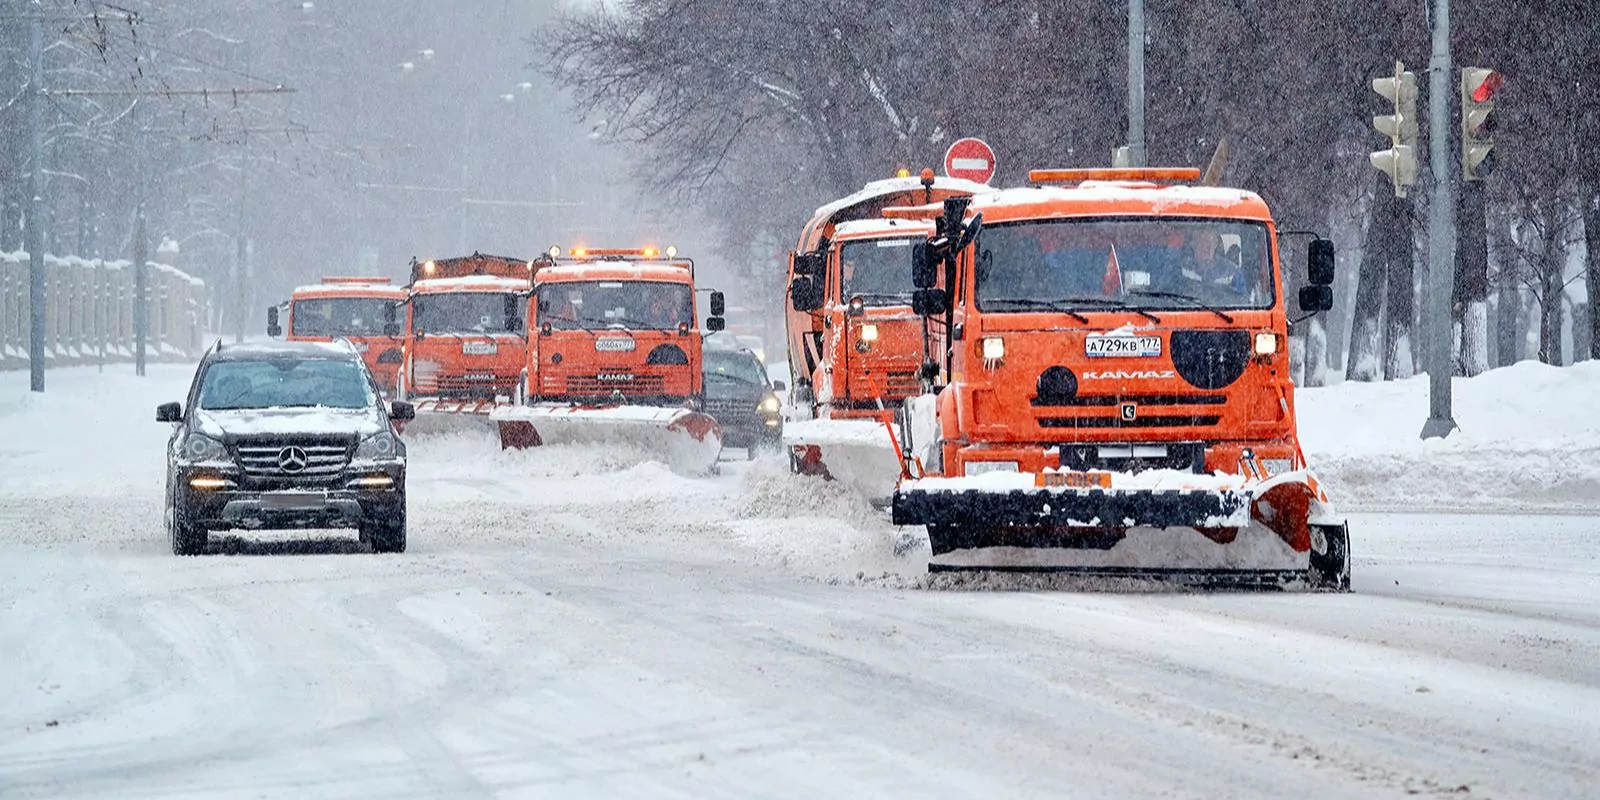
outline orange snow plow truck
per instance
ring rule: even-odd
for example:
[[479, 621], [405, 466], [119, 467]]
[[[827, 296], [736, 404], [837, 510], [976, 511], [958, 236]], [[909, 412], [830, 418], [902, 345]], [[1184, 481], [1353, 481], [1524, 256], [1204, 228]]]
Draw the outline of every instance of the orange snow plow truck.
[[287, 306], [288, 324], [286, 331], [280, 323], [278, 307], [269, 308], [267, 332], [272, 338], [283, 337], [290, 341], [331, 341], [340, 338], [348, 339], [360, 351], [381, 388], [392, 393], [403, 356], [404, 339], [399, 330], [388, 327], [392, 307], [405, 301], [407, 292], [405, 288], [392, 285], [387, 277], [324, 277], [319, 284], [298, 287], [294, 291]]
[[[935, 569], [1046, 570], [1115, 577], [1152, 577], [1210, 584], [1299, 585], [1343, 591], [1349, 584], [1349, 534], [1306, 462], [1297, 438], [1288, 350], [1289, 321], [1275, 223], [1259, 196], [1237, 189], [1193, 186], [1198, 169], [1034, 170], [1030, 186], [886, 213], [935, 221], [935, 232], [912, 251], [913, 307], [928, 323], [929, 392], [906, 402], [895, 443], [904, 468], [891, 505], [896, 525], [926, 525]], [[1332, 242], [1318, 237], [1309, 245], [1307, 283], [1297, 303], [1308, 316], [1331, 308], [1334, 261]]]
[[414, 403], [418, 416], [407, 429], [422, 432], [487, 426], [487, 415], [497, 402], [510, 402], [526, 360], [527, 344], [522, 309], [533, 266], [526, 260], [474, 253], [465, 257], [412, 262], [412, 280], [405, 306], [405, 347], [397, 384], [399, 397]]
[[[600, 249], [579, 247], [566, 254], [554, 247], [534, 264], [533, 283], [525, 305], [530, 334], [528, 347], [515, 386], [515, 404], [492, 411], [504, 447], [517, 448], [567, 442], [609, 443], [657, 456], [679, 471], [695, 474], [711, 471], [721, 450], [720, 427], [703, 411], [702, 334], [696, 319], [696, 292], [693, 260], [679, 257], [675, 248]], [[706, 328], [714, 332], [724, 328], [724, 297], [712, 291]]]
[[861, 191], [818, 208], [806, 225], [789, 260], [788, 361], [793, 385], [792, 406], [797, 420], [785, 426], [784, 438], [796, 471], [837, 478], [855, 486], [874, 499], [889, 497], [896, 468], [894, 454], [884, 447], [884, 417], [921, 390], [919, 371], [923, 361], [923, 323], [911, 308], [912, 285], [907, 267], [912, 246], [932, 234], [931, 221], [883, 218], [884, 208], [933, 203], [992, 190], [988, 185], [937, 176], [925, 169], [919, 178], [899, 177], [868, 183]]

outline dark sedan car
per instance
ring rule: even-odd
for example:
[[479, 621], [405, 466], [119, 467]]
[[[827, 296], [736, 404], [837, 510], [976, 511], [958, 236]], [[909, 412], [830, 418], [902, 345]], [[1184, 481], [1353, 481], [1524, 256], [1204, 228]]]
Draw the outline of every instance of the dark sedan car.
[[703, 352], [705, 409], [721, 426], [724, 446], [744, 448], [751, 459], [761, 452], [777, 452], [781, 447], [782, 428], [781, 405], [776, 393], [784, 390], [783, 384], [769, 381], [765, 368], [757, 356], [747, 348], [715, 347], [708, 343]]
[[175, 424], [168, 448], [166, 523], [175, 555], [204, 553], [210, 530], [356, 528], [376, 552], [402, 552], [406, 547], [405, 449], [391, 422], [415, 416], [409, 404], [398, 402], [385, 406], [371, 374], [356, 348], [343, 341], [332, 343], [291, 342], [213, 347], [200, 362], [185, 405], [170, 402], [157, 408], [157, 421]]

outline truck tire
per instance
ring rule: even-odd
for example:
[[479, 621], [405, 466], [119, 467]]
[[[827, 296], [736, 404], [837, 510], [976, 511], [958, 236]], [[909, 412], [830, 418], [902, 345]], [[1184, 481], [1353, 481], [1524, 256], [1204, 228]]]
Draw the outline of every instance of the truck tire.
[[1335, 592], [1349, 592], [1351, 571], [1348, 524], [1342, 525], [1312, 525], [1312, 546], [1309, 556], [1309, 579], [1313, 589]]

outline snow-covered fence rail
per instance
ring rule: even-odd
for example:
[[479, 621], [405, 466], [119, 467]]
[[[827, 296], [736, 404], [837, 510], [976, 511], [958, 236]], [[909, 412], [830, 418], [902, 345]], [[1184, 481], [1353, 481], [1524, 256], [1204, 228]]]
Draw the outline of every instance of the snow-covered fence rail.
[[[45, 288], [46, 318], [44, 344], [46, 362], [53, 365], [84, 364], [134, 359], [135, 273], [132, 262], [45, 256]], [[204, 282], [169, 265], [146, 262], [146, 298], [148, 313], [147, 360], [192, 360], [202, 351], [206, 296]], [[25, 253], [0, 253], [0, 370], [27, 367], [29, 347], [29, 259]]]

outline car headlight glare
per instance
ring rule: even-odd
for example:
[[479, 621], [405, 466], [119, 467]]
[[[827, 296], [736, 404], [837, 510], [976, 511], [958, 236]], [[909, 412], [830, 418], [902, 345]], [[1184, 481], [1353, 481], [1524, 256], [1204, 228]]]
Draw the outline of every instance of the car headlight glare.
[[860, 340], [867, 342], [874, 342], [878, 340], [879, 334], [878, 328], [876, 324], [867, 323], [861, 326], [860, 331]]
[[362, 441], [356, 450], [355, 458], [367, 460], [386, 459], [394, 457], [397, 453], [398, 443], [394, 436], [387, 432], [381, 432]]
[[997, 361], [1003, 358], [1005, 354], [1004, 340], [1000, 337], [987, 337], [982, 340], [981, 353], [984, 360], [989, 361]]
[[200, 433], [191, 433], [184, 439], [183, 454], [190, 462], [204, 462], [220, 460], [226, 458], [226, 451], [221, 443], [210, 437]]
[[768, 393], [761, 401], [759, 405], [759, 410], [769, 413], [777, 413], [780, 409], [780, 402], [775, 394]]

